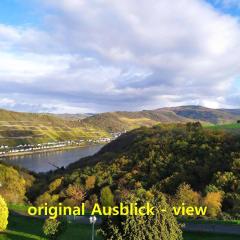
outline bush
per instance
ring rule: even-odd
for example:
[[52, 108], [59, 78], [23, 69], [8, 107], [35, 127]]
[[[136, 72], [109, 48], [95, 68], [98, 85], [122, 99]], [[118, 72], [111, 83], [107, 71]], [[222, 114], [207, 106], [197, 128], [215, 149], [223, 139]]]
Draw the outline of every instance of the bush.
[[101, 197], [100, 195], [101, 204], [104, 206], [110, 207], [108, 206], [113, 206], [115, 205], [114, 200], [114, 195], [112, 193], [111, 189], [107, 186], [108, 187], [104, 187], [101, 191]]
[[50, 239], [56, 239], [56, 237], [60, 234], [61, 226], [61, 222], [56, 219], [46, 219], [44, 224], [43, 227], [43, 231], [47, 238], [48, 237]]
[[9, 214], [7, 205], [5, 201], [1, 196], [0, 194], [0, 232], [6, 230], [8, 223], [8, 216]]

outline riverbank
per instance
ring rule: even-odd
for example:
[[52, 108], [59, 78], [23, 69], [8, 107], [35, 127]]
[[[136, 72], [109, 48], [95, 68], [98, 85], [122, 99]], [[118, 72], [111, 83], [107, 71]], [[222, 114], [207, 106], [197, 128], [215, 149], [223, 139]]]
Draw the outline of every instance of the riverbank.
[[97, 146], [101, 145], [104, 146], [104, 144], [91, 144], [87, 143], [89, 144], [76, 145], [72, 146], [59, 147], [44, 149], [39, 150], [31, 151], [12, 153], [7, 153], [3, 155], [0, 156], [0, 162], [2, 158], [11, 157], [25, 156], [30, 155], [39, 154], [43, 153], [54, 152], [65, 151], [75, 149], [87, 147]]

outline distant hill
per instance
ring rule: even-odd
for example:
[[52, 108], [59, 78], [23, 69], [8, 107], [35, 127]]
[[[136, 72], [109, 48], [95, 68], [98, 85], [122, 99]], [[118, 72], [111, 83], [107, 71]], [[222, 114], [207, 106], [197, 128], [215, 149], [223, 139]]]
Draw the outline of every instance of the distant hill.
[[159, 123], [184, 123], [188, 122], [199, 121], [205, 124], [218, 124], [235, 123], [240, 117], [240, 110], [220, 109], [212, 109], [199, 106], [183, 106], [179, 107], [160, 108], [155, 110], [147, 110], [136, 112], [113, 112], [98, 114], [84, 119], [80, 122], [93, 126], [97, 126], [106, 131], [111, 132], [129, 130], [142, 126], [151, 126], [155, 125]]
[[23, 144], [30, 143], [30, 144], [37, 143], [58, 141], [71, 140], [77, 140], [87, 138], [97, 138], [101, 136], [108, 136], [108, 134], [100, 129], [99, 128], [90, 126], [77, 120], [73, 120], [65, 119], [55, 116], [47, 114], [26, 113], [9, 111], [0, 109], [0, 145], [5, 145], [14, 146], [19, 144]]
[[75, 114], [71, 114], [66, 113], [62, 114], [49, 114], [49, 115], [61, 118], [67, 120], [73, 120], [71, 121], [79, 120], [89, 117], [94, 115], [95, 114], [88, 113], [84, 114], [86, 113], [82, 114], [81, 113]]
[[122, 132], [126, 130], [128, 131], [143, 126], [147, 126], [149, 127], [161, 123], [182, 123], [199, 121], [203, 124], [208, 125], [236, 123], [240, 118], [240, 109], [212, 109], [199, 106], [180, 106], [182, 107], [161, 108], [153, 110], [146, 110], [135, 112], [110, 112], [97, 114], [93, 115], [89, 114], [59, 114], [61, 115], [47, 114], [23, 113], [4, 110], [0, 110], [0, 145], [2, 144], [13, 145], [25, 143], [38, 143], [51, 141], [72, 140], [83, 138], [97, 138], [100, 136], [109, 136], [109, 133], [114, 132]]
[[231, 123], [236, 122], [238, 118], [239, 120], [240, 114], [240, 109], [230, 110], [232, 109], [213, 109], [200, 106], [181, 106], [183, 107], [167, 108], [168, 109], [174, 112], [179, 116], [185, 117], [196, 120], [201, 121], [203, 121], [214, 124], [220, 124]]

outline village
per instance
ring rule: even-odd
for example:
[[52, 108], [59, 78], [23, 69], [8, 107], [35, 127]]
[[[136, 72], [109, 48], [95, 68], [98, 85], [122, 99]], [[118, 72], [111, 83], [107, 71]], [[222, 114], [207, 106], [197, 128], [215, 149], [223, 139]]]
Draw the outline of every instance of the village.
[[1, 145], [0, 148], [0, 157], [4, 157], [10, 155], [18, 154], [22, 154], [26, 153], [27, 154], [37, 152], [46, 151], [50, 151], [54, 150], [67, 148], [72, 147], [78, 147], [95, 144], [106, 144], [120, 136], [123, 132], [119, 132], [115, 133], [111, 133], [111, 137], [103, 137], [96, 139], [85, 139], [73, 140], [57, 141], [44, 143], [30, 144], [22, 144], [12, 147], [11, 147], [7, 145]]

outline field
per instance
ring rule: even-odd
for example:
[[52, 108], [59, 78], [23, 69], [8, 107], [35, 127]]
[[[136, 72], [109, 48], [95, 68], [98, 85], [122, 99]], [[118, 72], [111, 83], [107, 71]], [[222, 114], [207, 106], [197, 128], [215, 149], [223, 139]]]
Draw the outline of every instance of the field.
[[[40, 240], [40, 239], [44, 240], [47, 239], [43, 236], [42, 231], [43, 220], [39, 219], [26, 217], [22, 216], [15, 216], [11, 215], [10, 218], [9, 225], [7, 233], [0, 234], [0, 240], [20, 240], [33, 239]], [[67, 225], [67, 230], [57, 239], [62, 240], [67, 240], [69, 239], [74, 240], [76, 239], [87, 240], [91, 239], [91, 225], [78, 224], [76, 223], [72, 223]], [[239, 236], [224, 235], [200, 233], [184, 233], [184, 240], [220, 240], [218, 239], [225, 240], [235, 240], [239, 239]], [[95, 240], [101, 240], [100, 236], [96, 236]]]
[[240, 123], [234, 123], [230, 124], [216, 125], [209, 126], [207, 127], [208, 129], [217, 130], [222, 130], [234, 133], [240, 133]]

